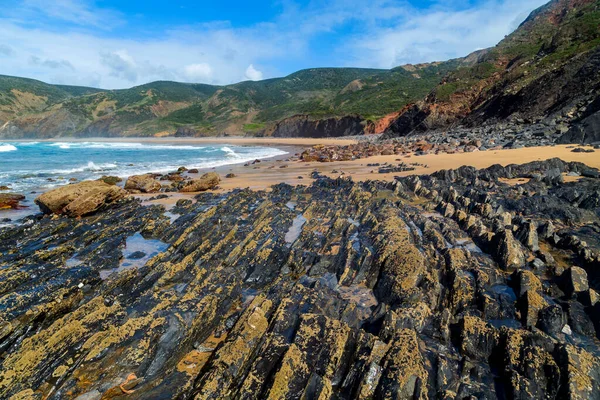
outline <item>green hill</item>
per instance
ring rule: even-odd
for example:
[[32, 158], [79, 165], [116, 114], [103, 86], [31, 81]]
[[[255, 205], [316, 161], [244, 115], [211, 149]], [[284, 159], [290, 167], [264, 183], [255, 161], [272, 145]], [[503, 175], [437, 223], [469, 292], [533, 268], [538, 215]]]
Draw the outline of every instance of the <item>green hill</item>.
[[106, 90], [48, 84], [30, 79], [0, 76], [0, 122], [5, 126], [0, 131], [0, 136], [9, 137], [98, 136], [145, 136], [165, 132], [172, 133], [180, 126], [192, 127], [201, 133], [210, 135], [224, 131], [236, 133], [257, 131], [284, 118], [297, 114], [307, 114], [315, 118], [359, 114], [367, 118], [376, 119], [424, 96], [449, 72], [462, 62], [455, 60], [450, 62], [401, 67], [390, 70], [349, 68], [318, 68], [299, 71], [288, 76], [260, 81], [248, 81], [226, 86], [219, 86], [160, 81], [121, 90]]
[[593, 97], [582, 99], [583, 93], [600, 89], [600, 73], [596, 55], [600, 46], [600, 0], [554, 0], [532, 13], [516, 30], [494, 47], [455, 60], [418, 65], [407, 65], [388, 70], [352, 68], [318, 68], [302, 70], [285, 77], [220, 86], [160, 81], [121, 90], [109, 90], [48, 84], [30, 79], [0, 76], [0, 137], [109, 136], [135, 136], [172, 135], [179, 127], [194, 128], [199, 134], [210, 135], [221, 133], [257, 133], [283, 119], [298, 114], [306, 114], [313, 118], [335, 117], [356, 114], [373, 121], [402, 109], [409, 110], [389, 125], [390, 136], [404, 135], [416, 126], [420, 129], [444, 127], [456, 123], [477, 124], [491, 119], [518, 118], [530, 119], [555, 113], [574, 101], [591, 102]]
[[489, 121], [551, 119], [555, 121], [576, 122], [577, 114], [586, 114], [586, 105], [593, 103], [600, 89], [600, 0], [553, 0], [535, 11], [511, 34], [494, 47], [477, 56], [477, 61], [469, 65], [460, 66], [446, 76], [417, 107], [419, 111], [414, 108], [401, 115], [388, 129], [388, 136], [406, 135], [416, 127], [420, 130], [445, 127], [458, 123], [477, 125]]

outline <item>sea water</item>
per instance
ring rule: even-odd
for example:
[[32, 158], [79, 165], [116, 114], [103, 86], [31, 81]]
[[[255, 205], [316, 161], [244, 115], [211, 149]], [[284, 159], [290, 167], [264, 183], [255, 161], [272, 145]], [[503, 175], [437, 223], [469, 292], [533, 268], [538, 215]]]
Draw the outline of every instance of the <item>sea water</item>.
[[[0, 186], [9, 186], [9, 192], [20, 193], [28, 197], [24, 205], [34, 208], [32, 201], [35, 196], [54, 187], [68, 184], [70, 179], [74, 178], [78, 181], [98, 178], [104, 175], [110, 175], [124, 178], [133, 175], [151, 172], [164, 173], [175, 171], [180, 167], [204, 169], [232, 164], [243, 163], [256, 159], [263, 159], [285, 154], [284, 150], [271, 147], [222, 145], [216, 144], [198, 145], [194, 144], [160, 143], [98, 142], [33, 142], [0, 142]], [[0, 220], [5, 216], [0, 212]]]

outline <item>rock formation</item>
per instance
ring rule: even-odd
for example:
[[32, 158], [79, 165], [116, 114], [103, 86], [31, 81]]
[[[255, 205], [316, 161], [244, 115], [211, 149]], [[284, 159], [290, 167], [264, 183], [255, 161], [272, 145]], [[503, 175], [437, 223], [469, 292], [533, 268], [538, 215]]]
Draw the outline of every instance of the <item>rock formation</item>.
[[63, 214], [71, 217], [88, 215], [105, 208], [124, 198], [127, 194], [124, 190], [116, 186], [100, 181], [85, 181], [61, 187], [51, 190], [41, 195], [35, 199], [35, 203], [40, 207], [41, 211], [47, 214]]
[[220, 181], [220, 175], [214, 172], [210, 172], [204, 174], [198, 178], [186, 181], [180, 189], [181, 192], [199, 192], [209, 190], [216, 188]]
[[25, 196], [21, 195], [22, 194], [10, 193], [0, 193], [0, 209], [18, 208], [21, 201], [25, 200]]
[[124, 188], [130, 191], [136, 191], [144, 193], [154, 193], [160, 191], [161, 187], [160, 182], [156, 180], [154, 175], [150, 174], [145, 174], [143, 175], [134, 175], [129, 177], [126, 182]]
[[297, 115], [286, 119], [279, 122], [271, 128], [265, 131], [264, 135], [276, 137], [296, 137], [319, 138], [347, 136], [364, 135], [367, 122], [358, 116], [347, 116], [338, 118], [316, 119], [312, 119], [307, 115]]
[[[496, 166], [480, 170], [468, 167], [383, 182], [319, 178], [310, 186], [274, 185], [270, 191], [237, 190], [226, 193], [201, 193], [191, 200], [180, 200], [167, 216], [162, 206], [144, 206], [137, 200], [122, 201], [104, 211], [81, 219], [32, 217], [25, 224], [0, 231], [0, 398], [241, 398], [445, 399], [450, 398], [597, 398], [600, 391], [600, 309], [599, 172], [578, 163], [566, 163], [556, 159], [522, 165]], [[142, 241], [145, 251], [155, 256], [135, 265], [132, 241]], [[581, 176], [576, 182], [562, 183], [556, 177], [567, 173]], [[500, 179], [527, 177], [526, 183], [511, 186]]]

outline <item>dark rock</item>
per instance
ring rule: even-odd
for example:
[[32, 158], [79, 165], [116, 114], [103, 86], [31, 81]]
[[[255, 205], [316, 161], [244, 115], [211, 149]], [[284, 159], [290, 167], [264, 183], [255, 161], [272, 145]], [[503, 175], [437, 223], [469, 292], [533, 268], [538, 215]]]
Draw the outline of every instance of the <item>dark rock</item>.
[[348, 116], [340, 118], [333, 118], [317, 120], [311, 120], [308, 115], [297, 115], [278, 122], [274, 127], [269, 129], [266, 135], [276, 137], [302, 137], [317, 138], [347, 136], [363, 135], [365, 126], [364, 120], [357, 116]]
[[566, 295], [572, 296], [578, 293], [584, 292], [589, 289], [588, 283], [588, 279], [587, 274], [585, 270], [581, 268], [576, 266], [572, 266], [563, 273], [562, 278], [564, 288]]
[[190, 127], [179, 127], [176, 131], [174, 136], [177, 137], [193, 137], [197, 136], [197, 131], [194, 129]]

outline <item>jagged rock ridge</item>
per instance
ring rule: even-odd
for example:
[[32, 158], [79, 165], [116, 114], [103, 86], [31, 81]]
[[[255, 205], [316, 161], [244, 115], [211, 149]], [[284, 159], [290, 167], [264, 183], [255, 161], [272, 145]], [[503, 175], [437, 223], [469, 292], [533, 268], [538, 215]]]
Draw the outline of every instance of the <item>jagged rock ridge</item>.
[[[270, 192], [241, 190], [223, 194], [201, 194], [193, 201], [181, 199], [168, 215], [161, 206], [142, 206], [138, 200], [121, 199], [104, 212], [80, 219], [43, 218], [16, 228], [0, 230], [0, 397], [63, 398], [273, 398], [597, 398], [600, 391], [599, 301], [600, 211], [599, 172], [580, 164], [552, 160], [521, 165], [495, 166], [482, 170], [466, 167], [425, 176], [401, 178], [392, 183], [319, 178], [310, 186], [275, 185]], [[577, 182], [563, 183], [564, 173], [581, 177]], [[506, 182], [517, 177], [524, 183], [512, 186]]]

